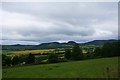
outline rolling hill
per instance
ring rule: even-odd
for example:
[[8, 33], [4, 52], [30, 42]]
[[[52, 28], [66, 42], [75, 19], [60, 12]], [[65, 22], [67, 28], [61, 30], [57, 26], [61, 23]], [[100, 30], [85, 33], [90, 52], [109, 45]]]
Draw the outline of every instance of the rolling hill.
[[[62, 48], [69, 48], [76, 44], [78, 44], [76, 42], [72, 41], [70, 41], [66, 43], [53, 42], [47, 43], [42, 43], [38, 45], [22, 45], [18, 44], [14, 45], [0, 45], [2, 46], [2, 50], [27, 50], [40, 49], [49, 49]], [[118, 40], [95, 40], [93, 41], [92, 41], [84, 43], [78, 43], [79, 44], [82, 46], [83, 46], [86, 45], [84, 46], [91, 45], [95, 45], [99, 46], [104, 44], [104, 43], [116, 41]]]
[[82, 44], [86, 45], [103, 45], [105, 43], [116, 41], [118, 40], [110, 39], [112, 40], [95, 40], [88, 42]]

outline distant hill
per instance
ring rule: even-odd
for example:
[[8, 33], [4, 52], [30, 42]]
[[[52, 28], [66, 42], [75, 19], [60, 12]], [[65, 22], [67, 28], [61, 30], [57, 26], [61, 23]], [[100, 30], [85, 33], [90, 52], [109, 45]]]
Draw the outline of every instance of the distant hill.
[[66, 48], [70, 47], [75, 44], [77, 44], [77, 43], [73, 41], [69, 41], [68, 43], [64, 43], [54, 42], [47, 43], [43, 43], [39, 45], [37, 45], [33, 48], [38, 49], [42, 49], [46, 48], [46, 49], [59, 48]]
[[2, 50], [28, 50], [26, 49], [30, 50], [28, 49], [34, 49], [32, 48], [36, 45], [22, 45], [18, 44], [20, 45], [1, 45], [0, 46], [2, 46]]
[[78, 44], [77, 43], [73, 41], [69, 41], [68, 43], [64, 43], [54, 42], [46, 43], [42, 43], [38, 45], [22, 45], [18, 44], [12, 45], [0, 45], [2, 46], [2, 50], [26, 50], [39, 49], [48, 49], [61, 48], [69, 48], [73, 46], [74, 44]]
[[[77, 43], [73, 41], [69, 41], [66, 43], [53, 42], [47, 43], [42, 43], [39, 45], [22, 45], [18, 44], [14, 45], [1, 45], [0, 46], [2, 46], [2, 50], [26, 50], [39, 49], [49, 49], [62, 48], [69, 48], [73, 47], [73, 45], [77, 44]], [[104, 43], [116, 41], [118, 40], [95, 40], [93, 41], [92, 41], [84, 43], [78, 43], [78, 44], [87, 46], [88, 45], [98, 45], [99, 46], [104, 44]]]
[[112, 39], [110, 40], [96, 40], [84, 43], [82, 44], [85, 45], [103, 45], [105, 43], [116, 41], [118, 40], [114, 40]]

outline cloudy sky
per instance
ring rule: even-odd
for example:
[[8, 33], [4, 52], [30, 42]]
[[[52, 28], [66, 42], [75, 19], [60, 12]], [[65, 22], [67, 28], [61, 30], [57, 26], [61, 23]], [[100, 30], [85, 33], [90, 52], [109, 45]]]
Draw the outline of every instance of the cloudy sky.
[[2, 39], [0, 41], [4, 44], [18, 44], [16, 43], [25, 44], [38, 44], [44, 42], [51, 42], [55, 41], [62, 42], [72, 41], [81, 42], [85, 42], [94, 40], [113, 39], [117, 39], [118, 37], [118, 3], [116, 2], [68, 2], [3, 2], [2, 4], [2, 8], [0, 8], [0, 13], [2, 13], [2, 25], [0, 22], [0, 24], [2, 28], [2, 32], [0, 32], [0, 35], [2, 35]]

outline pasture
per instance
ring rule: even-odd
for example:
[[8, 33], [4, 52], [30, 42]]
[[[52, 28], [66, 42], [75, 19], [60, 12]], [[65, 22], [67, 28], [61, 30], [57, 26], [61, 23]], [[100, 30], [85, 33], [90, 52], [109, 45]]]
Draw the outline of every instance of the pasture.
[[[2, 77], [5, 78], [107, 78], [109, 74], [110, 79], [111, 78], [117, 78], [118, 76], [118, 57], [113, 57], [111, 58], [107, 58], [93, 59], [78, 61], [73, 61], [60, 63], [52, 64], [45, 64], [35, 65], [23, 66], [19, 66], [13, 67], [3, 68], [3, 73]], [[106, 71], [107, 66], [109, 68], [109, 72]]]

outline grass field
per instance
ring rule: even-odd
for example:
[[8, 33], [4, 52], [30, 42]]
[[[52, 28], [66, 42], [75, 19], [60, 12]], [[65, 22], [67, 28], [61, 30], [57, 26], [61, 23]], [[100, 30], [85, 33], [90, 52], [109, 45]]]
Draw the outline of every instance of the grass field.
[[13, 54], [9, 51], [0, 51], [0, 54]]
[[67, 62], [52, 64], [44, 64], [38, 65], [24, 66], [18, 67], [4, 68], [3, 71], [3, 78], [103, 78], [107, 77], [106, 70], [107, 67], [109, 67], [109, 73], [110, 77], [115, 78], [118, 76], [118, 57], [111, 57], [113, 58], [108, 58], [94, 59], [79, 61], [75, 61]]

